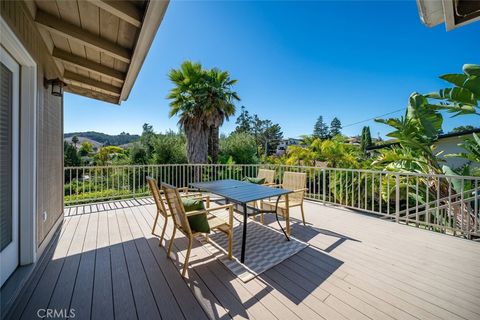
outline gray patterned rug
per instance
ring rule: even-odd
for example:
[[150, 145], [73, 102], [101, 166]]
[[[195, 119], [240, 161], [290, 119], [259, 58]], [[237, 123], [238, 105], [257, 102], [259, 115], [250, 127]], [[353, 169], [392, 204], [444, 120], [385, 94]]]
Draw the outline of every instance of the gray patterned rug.
[[241, 246], [243, 227], [239, 220], [244, 218], [236, 214], [234, 221], [234, 225], [233, 260], [229, 260], [226, 256], [228, 242], [225, 234], [218, 232], [210, 233], [210, 241], [206, 243], [202, 240], [206, 249], [213, 255], [217, 256], [220, 261], [236, 276], [244, 282], [251, 280], [258, 275], [297, 253], [308, 246], [308, 243], [300, 241], [291, 236], [288, 242], [282, 232], [249, 219], [247, 225], [247, 237], [245, 259], [244, 264], [240, 263]]

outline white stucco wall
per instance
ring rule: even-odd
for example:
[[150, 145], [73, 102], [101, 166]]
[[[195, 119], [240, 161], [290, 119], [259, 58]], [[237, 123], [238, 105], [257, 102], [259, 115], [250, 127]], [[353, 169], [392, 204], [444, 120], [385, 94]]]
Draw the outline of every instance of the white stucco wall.
[[[467, 160], [460, 158], [455, 157], [453, 158], [445, 158], [445, 155], [449, 154], [465, 152], [465, 149], [457, 145], [461, 143], [466, 138], [470, 136], [458, 136], [456, 137], [443, 138], [438, 141], [434, 143], [435, 149], [434, 153], [443, 152], [438, 157], [447, 162], [443, 163], [452, 168], [457, 168], [462, 166], [466, 164]], [[471, 164], [476, 166], [480, 166], [480, 164]]]

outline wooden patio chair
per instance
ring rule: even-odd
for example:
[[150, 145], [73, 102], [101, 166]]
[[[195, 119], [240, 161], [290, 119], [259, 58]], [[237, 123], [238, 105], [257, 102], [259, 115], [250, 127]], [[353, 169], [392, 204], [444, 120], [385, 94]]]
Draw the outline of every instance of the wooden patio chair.
[[[293, 192], [281, 198], [278, 204], [278, 213], [284, 217], [286, 221], [286, 231], [289, 236], [290, 234], [290, 208], [300, 206], [303, 224], [305, 225], [305, 220], [303, 204], [304, 196], [306, 190], [306, 181], [307, 173], [291, 172], [286, 171], [283, 176], [282, 184], [276, 185], [271, 185], [274, 187], [279, 187], [293, 191]], [[260, 209], [275, 210], [276, 199], [268, 199], [260, 201]], [[260, 217], [263, 224], [263, 212]]]
[[[258, 169], [257, 178], [260, 179], [265, 179], [263, 185], [268, 186], [274, 185], [275, 183], [275, 170], [265, 169], [260, 168]], [[254, 203], [249, 204], [256, 208], [260, 207], [259, 206], [257, 202], [259, 201], [252, 202]], [[256, 215], [255, 213], [251, 215], [251, 219], [256, 220], [257, 214]], [[261, 219], [262, 225], [263, 223], [263, 216], [262, 214]]]
[[[233, 204], [229, 204], [207, 209], [191, 211], [186, 212], [182, 202], [180, 194], [178, 189], [168, 184], [162, 184], [162, 189], [164, 193], [168, 206], [173, 218], [174, 226], [167, 254], [169, 258], [177, 229], [183, 233], [188, 239], [188, 247], [182, 273], [182, 277], [184, 277], [188, 266], [190, 254], [194, 236], [198, 235], [203, 233], [193, 231], [188, 220], [188, 217], [202, 214], [206, 214], [207, 216], [209, 228], [218, 230], [226, 234], [228, 238], [228, 258], [232, 260], [233, 238]], [[227, 222], [211, 213], [211, 211], [224, 210], [225, 209], [229, 210], [229, 218]]]
[[258, 171], [257, 178], [261, 178], [265, 179], [264, 184], [265, 185], [271, 185], [275, 184], [275, 170], [265, 169], [259, 169]]
[[[155, 202], [157, 211], [155, 219], [152, 228], [152, 234], [160, 237], [159, 246], [162, 246], [163, 241], [168, 219], [171, 214], [169, 210], [167, 209], [165, 201], [163, 197], [163, 191], [158, 188], [157, 180], [147, 175], [146, 179], [148, 183], [149, 188]], [[189, 193], [188, 187], [177, 189], [182, 192], [180, 195], [182, 197], [189, 197], [204, 200], [208, 209], [210, 205], [210, 196], [204, 196], [200, 193]], [[164, 218], [164, 225], [163, 223], [162, 231], [160, 235], [156, 234], [155, 231], [160, 215]]]

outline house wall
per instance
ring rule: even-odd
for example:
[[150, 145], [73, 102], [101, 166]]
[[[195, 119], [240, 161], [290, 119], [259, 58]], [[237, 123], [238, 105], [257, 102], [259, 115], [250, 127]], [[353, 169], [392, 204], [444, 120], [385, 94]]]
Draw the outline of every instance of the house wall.
[[[58, 221], [63, 218], [63, 98], [50, 95], [50, 88], [44, 88], [44, 79], [53, 79], [59, 77], [60, 72], [57, 66], [50, 56], [49, 51], [42, 39], [33, 19], [32, 14], [34, 7], [32, 2], [14, 1], [2, 1], [0, 3], [0, 14], [30, 54], [37, 64], [37, 70], [36, 141], [31, 141], [37, 145], [37, 195], [36, 212], [32, 213], [36, 216], [37, 249], [41, 246]], [[44, 212], [48, 213], [46, 219], [42, 218]]]
[[[435, 153], [442, 152], [438, 157], [443, 160], [445, 164], [452, 168], [458, 168], [468, 163], [468, 161], [462, 158], [452, 157], [445, 157], [446, 154], [461, 153], [466, 151], [461, 147], [457, 145], [461, 143], [466, 138], [470, 136], [457, 136], [455, 137], [443, 138], [434, 143], [435, 147]], [[477, 166], [480, 164], [471, 164]]]

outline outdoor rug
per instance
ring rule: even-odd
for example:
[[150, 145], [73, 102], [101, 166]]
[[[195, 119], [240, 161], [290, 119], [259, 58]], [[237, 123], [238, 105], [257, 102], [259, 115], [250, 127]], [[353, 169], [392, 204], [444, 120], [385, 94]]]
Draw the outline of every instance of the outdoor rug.
[[[203, 242], [205, 247], [211, 254], [215, 256], [236, 276], [244, 282], [247, 282], [267, 270], [278, 264], [297, 253], [308, 246], [308, 243], [303, 242], [292, 237], [287, 241], [281, 230], [277, 230], [248, 218], [247, 225], [247, 235], [245, 259], [244, 264], [240, 263], [242, 235], [243, 231], [243, 227], [240, 218], [243, 222], [243, 218], [240, 214], [235, 214], [234, 225], [233, 256], [233, 260], [229, 260], [226, 254], [228, 246], [228, 241], [226, 235], [220, 232], [210, 233], [210, 240], [207, 244], [202, 236], [199, 240]], [[227, 220], [228, 213], [224, 216], [219, 214], [218, 216]]]

